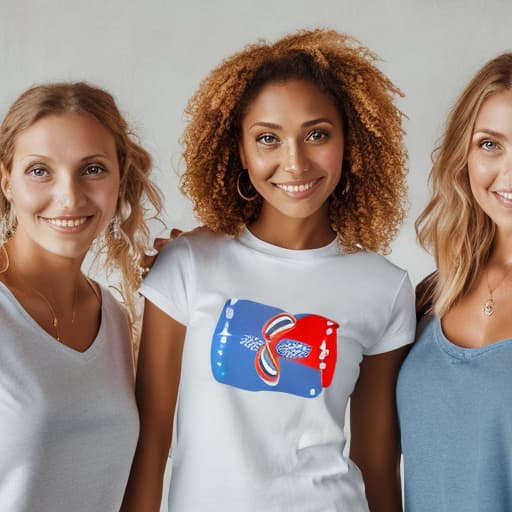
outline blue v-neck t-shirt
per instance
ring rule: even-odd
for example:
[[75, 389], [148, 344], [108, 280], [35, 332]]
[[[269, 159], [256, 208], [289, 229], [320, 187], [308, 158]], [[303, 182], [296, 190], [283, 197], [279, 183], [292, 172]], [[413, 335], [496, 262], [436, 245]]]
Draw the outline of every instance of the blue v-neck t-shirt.
[[453, 344], [443, 333], [440, 319], [434, 316], [427, 319], [420, 326], [418, 338], [401, 368], [397, 386], [397, 398], [404, 460], [405, 502], [406, 512], [510, 512], [512, 508], [512, 339], [505, 340], [480, 348], [466, 348]]

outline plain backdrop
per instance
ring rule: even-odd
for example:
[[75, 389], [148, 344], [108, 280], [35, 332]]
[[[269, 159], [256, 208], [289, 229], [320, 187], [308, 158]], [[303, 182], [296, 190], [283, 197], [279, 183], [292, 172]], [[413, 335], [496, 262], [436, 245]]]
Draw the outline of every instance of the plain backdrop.
[[[272, 2], [251, 0], [141, 0], [0, 0], [0, 117], [23, 90], [42, 81], [85, 80], [109, 90], [154, 158], [154, 177], [165, 196], [165, 223], [187, 229], [197, 225], [188, 202], [177, 190], [179, 172], [183, 167], [180, 155], [180, 136], [183, 126], [183, 110], [187, 100], [206, 73], [225, 57], [258, 38], [274, 39], [301, 28], [332, 28], [349, 33], [376, 52], [382, 60], [379, 65], [406, 94], [399, 105], [407, 117], [405, 125], [409, 162], [409, 217], [393, 247], [390, 259], [409, 271], [414, 284], [433, 268], [432, 259], [417, 246], [413, 226], [414, 220], [425, 204], [429, 193], [427, 181], [431, 152], [442, 132], [447, 113], [462, 88], [484, 62], [502, 52], [512, 49], [512, 2], [508, 0], [385, 0], [276, 0]], [[155, 235], [164, 232], [156, 223], [153, 229]]]
[[[187, 229], [196, 225], [189, 202], [180, 195], [177, 186], [183, 164], [180, 153], [180, 138], [184, 121], [183, 111], [187, 100], [204, 76], [225, 57], [258, 38], [273, 39], [300, 28], [332, 28], [349, 33], [376, 52], [382, 60], [379, 65], [406, 94], [399, 104], [405, 115], [406, 144], [409, 154], [409, 216], [394, 244], [390, 259], [409, 271], [414, 284], [433, 268], [432, 258], [416, 245], [413, 223], [429, 196], [427, 179], [431, 164], [430, 154], [442, 132], [447, 112], [465, 84], [485, 61], [504, 51], [512, 49], [512, 2], [508, 0], [384, 0], [380, 1], [360, 0], [277, 0], [273, 2], [249, 0], [148, 0], [144, 1], [104, 0], [0, 0], [0, 117], [23, 90], [40, 82], [63, 80], [86, 80], [109, 90], [117, 98], [119, 106], [154, 159], [154, 177], [165, 196], [164, 220], [169, 227], [178, 226]], [[164, 232], [156, 223], [153, 228], [154, 235]]]

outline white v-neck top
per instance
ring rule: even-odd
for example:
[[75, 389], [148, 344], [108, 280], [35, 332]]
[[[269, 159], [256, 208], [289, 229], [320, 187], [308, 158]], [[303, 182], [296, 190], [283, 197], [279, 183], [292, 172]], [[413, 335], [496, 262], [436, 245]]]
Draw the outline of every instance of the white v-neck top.
[[105, 288], [101, 289], [102, 305], [101, 324], [95, 340], [85, 352], [80, 352], [60, 343], [43, 330], [25, 310], [6, 286], [0, 284], [0, 510], [12, 512], [117, 512], [120, 506], [137, 440], [139, 424], [135, 400], [129, 326], [123, 309]]

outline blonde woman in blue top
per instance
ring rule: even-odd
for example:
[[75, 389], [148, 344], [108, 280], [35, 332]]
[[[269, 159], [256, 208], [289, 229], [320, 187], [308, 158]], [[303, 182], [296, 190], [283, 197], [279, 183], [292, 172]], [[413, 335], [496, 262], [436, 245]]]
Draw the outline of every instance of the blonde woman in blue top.
[[510, 393], [512, 379], [512, 53], [506, 53], [488, 62], [476, 75], [463, 92], [450, 115], [444, 137], [436, 155], [431, 175], [433, 197], [417, 222], [420, 243], [434, 254], [438, 271], [420, 284], [418, 296], [419, 314], [424, 317], [419, 326], [419, 336], [401, 370], [397, 392], [405, 470], [405, 503], [407, 512], [479, 512], [483, 511], [506, 512], [512, 510], [512, 402]]

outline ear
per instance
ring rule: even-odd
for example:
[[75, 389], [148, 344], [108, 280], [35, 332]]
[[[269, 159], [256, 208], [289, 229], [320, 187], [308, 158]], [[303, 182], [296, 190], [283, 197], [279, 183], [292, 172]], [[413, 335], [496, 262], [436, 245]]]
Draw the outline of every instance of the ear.
[[10, 176], [2, 167], [1, 171], [0, 186], [3, 193], [7, 200], [10, 201], [12, 200], [12, 195], [10, 187]]
[[240, 159], [242, 164], [243, 169], [247, 169], [247, 161], [246, 157], [245, 152], [242, 141], [239, 141], [238, 146]]

